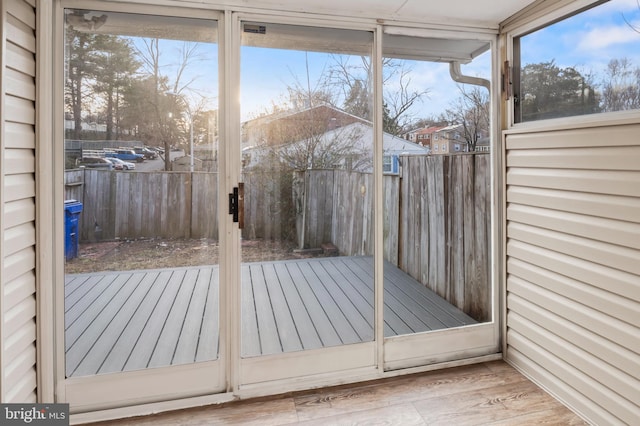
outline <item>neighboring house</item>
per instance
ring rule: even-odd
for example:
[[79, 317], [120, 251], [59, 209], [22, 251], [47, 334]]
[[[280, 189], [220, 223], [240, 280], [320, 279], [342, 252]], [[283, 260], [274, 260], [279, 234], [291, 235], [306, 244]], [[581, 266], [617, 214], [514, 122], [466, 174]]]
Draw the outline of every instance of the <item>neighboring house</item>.
[[[93, 122], [88, 123], [83, 121], [81, 124], [81, 130], [86, 131], [98, 132], [102, 133], [106, 133], [106, 124], [100, 124]], [[74, 120], [65, 119], [65, 130], [75, 130], [75, 124]]]
[[363, 123], [367, 121], [332, 106], [323, 104], [322, 105], [296, 110], [288, 110], [266, 115], [242, 123], [242, 148], [253, 147], [266, 144], [274, 146], [297, 141], [306, 138], [310, 135], [316, 135], [357, 122]]
[[476, 145], [475, 152], [490, 152], [490, 138], [485, 136], [486, 137], [481, 137], [478, 141]]
[[429, 147], [431, 150], [431, 144], [433, 137], [439, 130], [443, 129], [443, 127], [434, 126], [430, 127], [426, 127], [421, 129], [416, 132], [416, 140], [415, 142], [423, 146]]
[[433, 132], [431, 143], [431, 152], [434, 154], [445, 154], [461, 152], [468, 152], [468, 146], [463, 136], [462, 129], [462, 125], [458, 124], [440, 128]]
[[[243, 149], [243, 166], [247, 168], [256, 167], [269, 155], [273, 155], [281, 161], [289, 166], [299, 170], [313, 168], [339, 168], [367, 172], [372, 172], [374, 134], [372, 124], [367, 122], [355, 122], [342, 127], [334, 128], [312, 138], [276, 145], [266, 144], [250, 147]], [[383, 148], [385, 164], [396, 164], [385, 171], [397, 173], [397, 157], [401, 155], [410, 155], [429, 154], [427, 148], [384, 132], [383, 137]]]

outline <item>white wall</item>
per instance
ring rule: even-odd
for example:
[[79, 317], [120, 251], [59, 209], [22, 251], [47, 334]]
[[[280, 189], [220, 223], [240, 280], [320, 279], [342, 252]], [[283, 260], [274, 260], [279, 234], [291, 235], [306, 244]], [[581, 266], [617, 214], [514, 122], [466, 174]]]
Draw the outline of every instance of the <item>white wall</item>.
[[593, 423], [606, 425], [637, 423], [640, 415], [640, 117], [637, 113], [629, 119], [599, 125], [561, 126], [549, 130], [513, 131], [506, 135], [507, 273], [506, 304], [507, 314], [506, 359]]
[[2, 16], [0, 25], [3, 25], [2, 56], [0, 91], [2, 102], [0, 109], [2, 164], [0, 175], [2, 183], [1, 202], [4, 211], [0, 219], [0, 230], [2, 237], [0, 280], [0, 312], [1, 360], [0, 395], [2, 402], [36, 402], [36, 284], [35, 269], [36, 265], [35, 236], [35, 105], [36, 93], [35, 80], [36, 70], [35, 53], [36, 49], [35, 26], [36, 18], [33, 0], [3, 0], [1, 8]]

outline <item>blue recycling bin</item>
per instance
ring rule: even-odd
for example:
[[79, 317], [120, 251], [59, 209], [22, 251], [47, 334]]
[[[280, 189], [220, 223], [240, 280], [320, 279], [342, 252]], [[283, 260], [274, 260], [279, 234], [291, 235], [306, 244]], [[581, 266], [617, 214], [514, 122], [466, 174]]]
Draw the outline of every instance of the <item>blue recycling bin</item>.
[[69, 260], [77, 257], [79, 249], [79, 216], [83, 209], [83, 204], [75, 200], [68, 200], [64, 202], [65, 216], [65, 259]]

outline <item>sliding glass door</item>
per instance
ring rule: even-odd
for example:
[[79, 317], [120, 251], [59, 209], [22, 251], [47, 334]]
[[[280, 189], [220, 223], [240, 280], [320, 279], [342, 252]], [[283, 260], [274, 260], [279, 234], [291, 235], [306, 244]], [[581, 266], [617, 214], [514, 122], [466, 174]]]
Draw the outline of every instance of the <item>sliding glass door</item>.
[[374, 364], [373, 183], [372, 60], [372, 32], [241, 21], [240, 73], [241, 87], [240, 197], [243, 204], [243, 221], [240, 234], [241, 268], [240, 296], [241, 310], [240, 384], [246, 384], [346, 370]]
[[399, 35], [378, 25], [356, 27], [328, 22], [285, 19], [272, 23], [263, 16], [184, 9], [123, 6], [106, 11], [104, 3], [67, 1], [58, 10], [64, 50], [60, 64], [59, 118], [64, 121], [64, 141], [57, 155], [64, 168], [61, 196], [64, 260], [64, 283], [58, 291], [58, 306], [64, 307], [58, 326], [59, 391], [75, 413], [191, 397], [243, 397], [383, 377], [388, 371], [496, 353], [498, 340], [492, 282], [492, 177], [491, 39], [447, 39]]
[[[64, 13], [64, 83], [64, 348], [66, 395], [76, 411], [157, 400], [170, 395], [200, 395], [225, 389], [224, 360], [220, 336], [219, 212], [218, 143], [218, 26], [215, 14], [208, 19], [65, 8]], [[102, 389], [97, 399], [95, 387]]]
[[391, 370], [496, 353], [498, 342], [492, 275], [492, 216], [491, 153], [494, 149], [491, 83], [492, 63], [490, 38], [467, 39], [385, 34], [383, 38], [383, 94], [389, 120], [384, 120], [383, 167], [384, 277], [385, 369]]

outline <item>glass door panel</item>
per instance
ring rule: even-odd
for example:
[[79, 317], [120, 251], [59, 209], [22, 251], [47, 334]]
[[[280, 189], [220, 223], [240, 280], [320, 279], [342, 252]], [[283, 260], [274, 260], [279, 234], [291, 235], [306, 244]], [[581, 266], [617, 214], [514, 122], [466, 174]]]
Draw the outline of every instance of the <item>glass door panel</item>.
[[[218, 70], [217, 23], [213, 20], [182, 18], [72, 9], [64, 9], [64, 22], [65, 204], [65, 239], [64, 336], [66, 377], [75, 379], [216, 361], [220, 356], [218, 239]], [[210, 377], [213, 388], [219, 381]]]
[[384, 286], [385, 360], [387, 368], [398, 368], [457, 358], [493, 348], [494, 328], [478, 339], [478, 330], [465, 332], [463, 327], [492, 322], [491, 251], [491, 189], [490, 182], [491, 120], [490, 97], [491, 61], [490, 42], [481, 40], [452, 40], [385, 35], [383, 39], [384, 121], [383, 203], [384, 207]]
[[241, 234], [241, 355], [243, 359], [277, 356], [300, 352], [321, 353], [324, 349], [374, 341], [373, 243], [373, 139], [371, 83], [372, 33], [357, 31], [243, 22], [241, 54], [242, 174], [244, 185], [244, 227]]

